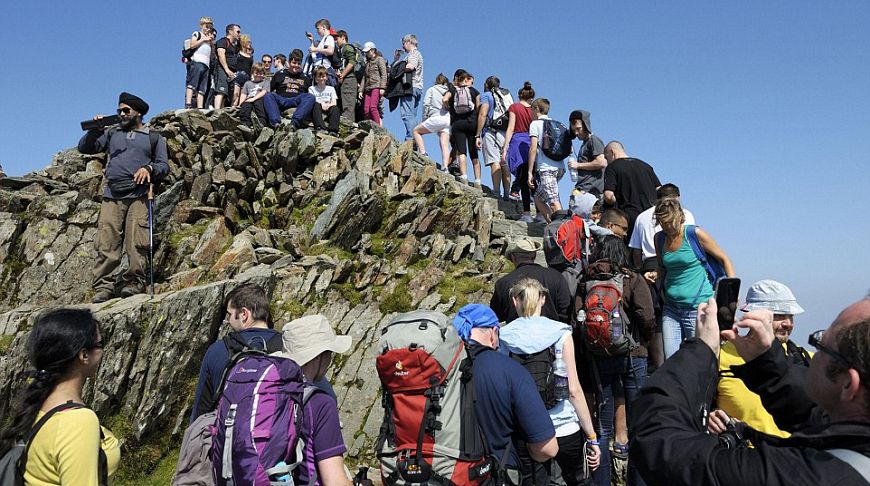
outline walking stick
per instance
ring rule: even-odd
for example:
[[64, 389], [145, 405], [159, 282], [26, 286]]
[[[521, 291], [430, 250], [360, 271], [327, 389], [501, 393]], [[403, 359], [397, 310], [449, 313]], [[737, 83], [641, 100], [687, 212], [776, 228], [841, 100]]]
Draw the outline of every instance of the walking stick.
[[150, 285], [150, 291], [152, 298], [154, 294], [154, 280], [153, 257], [153, 233], [154, 235], [153, 226], [153, 183], [149, 183], [148, 196], [148, 212], [149, 234], [149, 263]]

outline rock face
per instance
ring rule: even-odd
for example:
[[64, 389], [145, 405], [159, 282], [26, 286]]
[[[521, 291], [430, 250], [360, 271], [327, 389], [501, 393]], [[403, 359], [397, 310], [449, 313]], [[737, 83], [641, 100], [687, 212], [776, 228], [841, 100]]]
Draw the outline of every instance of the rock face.
[[[154, 116], [150, 124], [167, 138], [171, 171], [156, 200], [154, 266], [157, 292], [90, 306], [99, 317], [106, 346], [103, 364], [86, 388], [86, 400], [123, 441], [125, 460], [117, 481], [134, 484], [163, 464], [171, 464], [188, 416], [201, 360], [207, 346], [227, 330], [223, 322], [225, 295], [239, 282], [256, 281], [269, 291], [275, 328], [305, 314], [322, 313], [355, 341], [352, 353], [335, 360], [332, 373], [351, 461], [374, 463], [372, 449], [383, 414], [374, 364], [379, 329], [396, 313], [418, 308], [435, 309], [449, 314], [468, 302], [488, 302], [496, 279], [511, 268], [502, 255], [511, 238], [530, 233], [529, 225], [506, 221], [503, 214], [517, 211], [510, 203], [484, 197], [481, 191], [459, 183], [376, 126], [364, 122], [359, 130], [344, 126], [340, 139], [280, 124], [276, 129], [252, 130], [240, 125], [232, 110], [205, 112], [183, 110]], [[38, 313], [48, 307], [88, 303], [104, 155], [86, 156], [70, 149], [57, 154], [50, 167], [24, 177], [0, 179], [0, 417], [5, 417], [28, 368], [24, 343]], [[530, 232], [540, 236], [540, 226]]]

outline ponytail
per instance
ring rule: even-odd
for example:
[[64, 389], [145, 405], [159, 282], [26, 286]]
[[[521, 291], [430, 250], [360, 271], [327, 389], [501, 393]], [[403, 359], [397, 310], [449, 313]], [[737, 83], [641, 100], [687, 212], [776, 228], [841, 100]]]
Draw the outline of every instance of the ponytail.
[[529, 278], [525, 278], [520, 280], [511, 287], [510, 292], [510, 297], [515, 301], [515, 305], [517, 312], [520, 317], [530, 317], [534, 315], [538, 309], [539, 304], [542, 298], [545, 298], [547, 291], [539, 281]]

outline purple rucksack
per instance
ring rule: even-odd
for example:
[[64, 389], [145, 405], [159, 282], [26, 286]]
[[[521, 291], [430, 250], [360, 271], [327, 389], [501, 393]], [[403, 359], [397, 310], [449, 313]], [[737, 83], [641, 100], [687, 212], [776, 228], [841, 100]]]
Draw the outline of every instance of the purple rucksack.
[[268, 355], [264, 353], [252, 353], [239, 361], [229, 373], [218, 404], [214, 438], [211, 449], [211, 460], [215, 470], [216, 485], [221, 486], [266, 486], [285, 483], [292, 484], [293, 471], [303, 460], [301, 433], [302, 412], [305, 390], [301, 368], [292, 360]]

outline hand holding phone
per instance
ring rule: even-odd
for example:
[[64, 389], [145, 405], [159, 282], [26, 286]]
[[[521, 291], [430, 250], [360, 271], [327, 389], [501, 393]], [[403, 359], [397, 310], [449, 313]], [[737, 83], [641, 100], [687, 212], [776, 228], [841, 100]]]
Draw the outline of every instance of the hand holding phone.
[[720, 331], [729, 330], [733, 329], [739, 294], [741, 280], [739, 278], [729, 277], [724, 277], [717, 281], [715, 292], [715, 297], [717, 308], [717, 318]]

